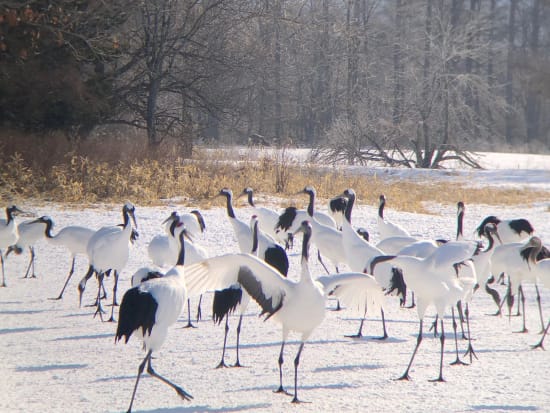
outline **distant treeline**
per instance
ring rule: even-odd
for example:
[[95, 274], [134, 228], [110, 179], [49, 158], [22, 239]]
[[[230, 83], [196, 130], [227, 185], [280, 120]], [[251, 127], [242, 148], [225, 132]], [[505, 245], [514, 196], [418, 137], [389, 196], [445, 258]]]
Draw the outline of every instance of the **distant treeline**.
[[0, 126], [35, 132], [63, 131], [69, 140], [85, 138], [99, 125], [125, 125], [145, 131], [149, 147], [158, 147], [165, 138], [178, 139], [189, 156], [194, 141], [217, 143], [246, 143], [259, 135], [266, 144], [305, 145], [331, 148], [337, 153], [345, 152], [352, 163], [358, 148], [372, 147], [380, 157], [381, 148], [416, 152], [415, 166], [437, 166], [437, 151], [524, 145], [539, 149], [549, 147], [550, 136], [550, 0], [351, 0], [343, 1], [237, 0], [116, 0], [105, 2], [91, 0], [3, 1], [0, 7]]

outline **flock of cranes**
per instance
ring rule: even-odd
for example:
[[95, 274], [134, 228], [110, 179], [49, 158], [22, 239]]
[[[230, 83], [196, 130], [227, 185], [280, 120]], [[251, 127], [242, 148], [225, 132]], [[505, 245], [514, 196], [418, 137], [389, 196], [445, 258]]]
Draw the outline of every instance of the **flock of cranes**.
[[[362, 335], [363, 320], [367, 313], [381, 315], [384, 340], [388, 337], [383, 307], [394, 304], [385, 297], [395, 294], [405, 306], [408, 291], [412, 293], [419, 323], [417, 340], [406, 369], [398, 380], [410, 380], [410, 370], [423, 338], [423, 323], [427, 308], [433, 305], [439, 322], [440, 353], [437, 381], [443, 381], [445, 331], [443, 319], [449, 309], [452, 315], [457, 364], [461, 362], [458, 350], [458, 325], [454, 318], [456, 305], [463, 338], [467, 340], [470, 363], [476, 356], [472, 345], [469, 321], [470, 303], [481, 285], [495, 300], [498, 314], [506, 302], [510, 317], [516, 296], [522, 305], [523, 331], [527, 331], [525, 324], [525, 299], [522, 283], [534, 283], [537, 291], [542, 337], [535, 347], [542, 348], [550, 323], [544, 321], [538, 286], [550, 288], [550, 253], [526, 219], [501, 220], [493, 216], [486, 217], [476, 230], [478, 238], [467, 240], [463, 234], [464, 203], [457, 203], [456, 238], [435, 240], [418, 237], [384, 217], [385, 195], [380, 195], [377, 221], [379, 238], [377, 244], [371, 243], [368, 231], [352, 225], [352, 213], [357, 196], [351, 187], [330, 200], [327, 213], [316, 210], [316, 190], [310, 185], [299, 192], [309, 198], [308, 206], [304, 211], [292, 206], [280, 211], [255, 205], [252, 188], [246, 188], [239, 196], [246, 196], [252, 214], [248, 220], [240, 220], [233, 206], [233, 192], [227, 188], [220, 189], [218, 196], [225, 198], [227, 217], [240, 250], [212, 257], [197, 240], [206, 229], [205, 219], [197, 209], [185, 214], [173, 213], [159, 225], [165, 232], [152, 238], [147, 250], [151, 265], [136, 271], [132, 278], [132, 285], [124, 294], [116, 317], [118, 278], [128, 262], [132, 243], [138, 238], [136, 208], [129, 201], [122, 206], [122, 223], [95, 230], [80, 226], [66, 226], [53, 235], [54, 220], [45, 216], [16, 223], [16, 216], [24, 212], [16, 206], [6, 207], [6, 220], [0, 220], [0, 256], [2, 264], [2, 286], [7, 287], [4, 260], [11, 252], [20, 253], [28, 248], [30, 255], [25, 277], [36, 277], [34, 244], [44, 237], [53, 244], [66, 247], [71, 255], [71, 268], [57, 299], [61, 299], [74, 272], [76, 255], [81, 254], [88, 258], [88, 271], [78, 284], [80, 303], [89, 279], [95, 275], [98, 290], [95, 298], [96, 314], [103, 320], [102, 300], [106, 297], [104, 281], [112, 275], [113, 283], [110, 322], [118, 321], [115, 340], [127, 342], [133, 334], [142, 340], [145, 356], [139, 365], [128, 411], [132, 410], [141, 376], [144, 370], [174, 389], [183, 400], [192, 400], [192, 396], [182, 388], [154, 371], [151, 365], [152, 353], [161, 347], [171, 326], [178, 320], [186, 302], [188, 310], [188, 326], [192, 326], [190, 297], [199, 298], [197, 320], [201, 319], [200, 298], [205, 292], [214, 292], [212, 320], [219, 325], [225, 318], [225, 330], [221, 360], [218, 367], [226, 367], [225, 356], [230, 314], [238, 313], [236, 366], [240, 366], [239, 345], [243, 315], [252, 299], [258, 304], [261, 314], [281, 325], [282, 334], [279, 358], [279, 386], [276, 392], [287, 393], [283, 385], [283, 369], [285, 344], [291, 331], [301, 334], [300, 344], [294, 360], [294, 383], [291, 402], [298, 403], [298, 373], [301, 355], [308, 338], [324, 319], [329, 296], [344, 304], [345, 311], [351, 310], [363, 317], [355, 338]], [[290, 267], [288, 253], [297, 235], [301, 235], [301, 269], [297, 281], [288, 277]], [[316, 277], [309, 270], [310, 250], [314, 246], [317, 250], [317, 258], [327, 273]], [[507, 285], [505, 296], [501, 297], [491, 285], [503, 273]], [[329, 269], [323, 258], [333, 264]]]

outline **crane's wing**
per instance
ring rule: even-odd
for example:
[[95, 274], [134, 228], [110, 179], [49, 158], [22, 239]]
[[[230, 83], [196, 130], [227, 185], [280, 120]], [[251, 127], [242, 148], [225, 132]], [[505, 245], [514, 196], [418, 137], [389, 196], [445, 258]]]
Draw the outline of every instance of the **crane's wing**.
[[239, 283], [262, 308], [262, 313], [274, 314], [282, 306], [283, 300], [294, 282], [283, 277], [277, 270], [251, 254], [228, 254], [214, 257], [185, 267], [185, 274], [187, 289], [190, 294], [198, 294], [210, 290], [219, 290], [227, 288], [234, 284]]
[[432, 267], [434, 269], [449, 268], [454, 264], [462, 262], [472, 257], [479, 249], [479, 243], [476, 241], [452, 241], [444, 244], [437, 248], [427, 259]]
[[371, 309], [378, 311], [382, 305], [384, 300], [384, 294], [382, 288], [372, 275], [364, 273], [354, 272], [349, 273], [344, 273], [322, 276], [317, 279], [322, 285], [326, 294], [334, 296], [338, 298], [348, 307], [362, 315], [368, 310]]

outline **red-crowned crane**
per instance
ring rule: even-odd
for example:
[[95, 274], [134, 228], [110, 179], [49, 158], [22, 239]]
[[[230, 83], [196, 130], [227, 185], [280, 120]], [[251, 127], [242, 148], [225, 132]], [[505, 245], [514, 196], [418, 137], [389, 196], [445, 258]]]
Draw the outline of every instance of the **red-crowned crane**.
[[168, 332], [168, 328], [176, 322], [182, 311], [187, 295], [184, 272], [185, 252], [184, 236], [186, 235], [185, 226], [180, 222], [178, 237], [180, 249], [176, 265], [161, 277], [153, 277], [126, 291], [122, 300], [119, 313], [119, 319], [115, 336], [115, 343], [123, 339], [127, 343], [133, 332], [142, 339], [146, 354], [139, 366], [137, 376], [128, 410], [131, 412], [141, 375], [147, 365], [147, 373], [173, 388], [183, 400], [190, 400], [194, 398], [179, 386], [155, 372], [151, 364], [153, 352], [159, 350], [166, 338]]
[[6, 208], [6, 219], [0, 219], [0, 258], [2, 270], [2, 287], [6, 287], [5, 273], [4, 254], [2, 250], [7, 248], [12, 245], [16, 243], [18, 238], [18, 226], [14, 218], [20, 213], [24, 212], [17, 207], [18, 206], [12, 205]]
[[292, 403], [300, 403], [297, 392], [298, 384], [298, 369], [301, 353], [305, 343], [315, 329], [324, 319], [326, 308], [326, 299], [329, 294], [336, 296], [362, 311], [367, 303], [375, 308], [379, 307], [383, 294], [381, 288], [371, 275], [360, 273], [346, 273], [330, 275], [314, 279], [309, 272], [308, 261], [309, 242], [312, 230], [309, 221], [304, 221], [298, 230], [304, 233], [302, 248], [302, 267], [301, 276], [298, 282], [286, 278], [273, 268], [250, 254], [229, 254], [211, 258], [186, 269], [186, 277], [189, 288], [198, 289], [218, 289], [238, 282], [262, 308], [262, 313], [267, 315], [266, 319], [272, 319], [282, 325], [282, 343], [278, 361], [280, 385], [276, 392], [286, 394], [282, 381], [282, 371], [284, 347], [290, 331], [301, 332], [301, 341], [294, 363], [294, 391]]

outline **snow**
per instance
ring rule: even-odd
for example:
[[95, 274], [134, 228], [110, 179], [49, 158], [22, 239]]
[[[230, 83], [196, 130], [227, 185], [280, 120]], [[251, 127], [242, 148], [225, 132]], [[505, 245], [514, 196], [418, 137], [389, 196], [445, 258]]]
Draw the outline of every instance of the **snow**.
[[[379, 316], [369, 316], [363, 331], [366, 337], [354, 339], [344, 337], [357, 331], [359, 319], [347, 310], [333, 311], [336, 301], [328, 300], [326, 318], [304, 347], [299, 368], [299, 397], [308, 403], [293, 405], [289, 396], [272, 393], [278, 386], [278, 358], [282, 330], [276, 323], [258, 318], [258, 306], [250, 305], [243, 323], [240, 356], [243, 368], [214, 369], [220, 359], [223, 340], [223, 326], [214, 325], [211, 318], [211, 292], [203, 296], [203, 321], [194, 324], [199, 328], [185, 329], [187, 310], [169, 331], [168, 338], [153, 360], [154, 369], [194, 395], [194, 401], [184, 403], [169, 387], [146, 374], [141, 379], [133, 411], [152, 412], [290, 411], [309, 412], [327, 411], [412, 412], [440, 411], [471, 412], [547, 411], [550, 404], [550, 353], [529, 347], [539, 340], [540, 325], [533, 284], [525, 287], [528, 334], [514, 333], [521, 328], [521, 317], [494, 317], [495, 304], [481, 287], [476, 293], [470, 307], [473, 345], [479, 359], [466, 366], [449, 366], [455, 357], [451, 318], [445, 318], [445, 383], [428, 382], [438, 374], [440, 340], [428, 331], [435, 310], [429, 309], [424, 324], [425, 335], [411, 370], [411, 381], [395, 381], [405, 370], [416, 341], [418, 322], [415, 309], [399, 308], [397, 299], [388, 296], [386, 315], [389, 340], [375, 340], [382, 332]], [[85, 275], [87, 264], [84, 257], [78, 257], [76, 270], [62, 301], [50, 300], [58, 295], [70, 269], [69, 252], [42, 241], [36, 246], [38, 279], [23, 279], [28, 259], [27, 253], [6, 259], [7, 288], [0, 288], [0, 348], [4, 349], [0, 368], [0, 412], [119, 412], [127, 409], [139, 364], [144, 356], [140, 341], [133, 336], [128, 344], [114, 343], [115, 324], [93, 319], [94, 307], [78, 307], [77, 282]], [[480, 171], [420, 171], [384, 168], [377, 172], [400, 177], [414, 175], [414, 179], [463, 179], [480, 186], [492, 184], [526, 188], [550, 189], [550, 157], [506, 155], [499, 157], [486, 155], [484, 163], [499, 167]], [[134, 200], [140, 236], [130, 253], [130, 259], [121, 276], [118, 296], [120, 301], [133, 273], [148, 262], [146, 245], [152, 237], [162, 232], [161, 223], [178, 206], [144, 207]], [[120, 221], [121, 205], [99, 205], [88, 208], [72, 209], [60, 204], [29, 204], [20, 206], [39, 215], [50, 215], [55, 221], [54, 233], [65, 226], [77, 224], [97, 228]], [[445, 205], [433, 205], [433, 214], [402, 213], [387, 207], [386, 216], [416, 233], [432, 238], [451, 238], [455, 233], [456, 199]], [[550, 232], [550, 213], [547, 203], [514, 207], [467, 205], [464, 227], [468, 236], [486, 215], [496, 215], [502, 218], [524, 217], [530, 220], [544, 241]], [[213, 255], [237, 251], [237, 245], [220, 200], [219, 207], [202, 210], [208, 230], [198, 241]], [[354, 211], [354, 225], [367, 227], [377, 242], [376, 205], [358, 205]], [[298, 346], [299, 335], [291, 334], [289, 343], [285, 346], [284, 383], [289, 391], [293, 385], [293, 362]], [[236, 316], [231, 319], [226, 362], [234, 363]], [[296, 245], [291, 254], [290, 278], [299, 277], [299, 249]], [[93, 303], [97, 288], [93, 279], [87, 284], [83, 304]], [[550, 289], [541, 289], [545, 323], [550, 315]], [[236, 206], [237, 216], [248, 220], [250, 210], [241, 201]], [[323, 275], [322, 267], [312, 257], [311, 266], [315, 274]], [[458, 340], [461, 356], [467, 346], [466, 340]], [[193, 296], [191, 310], [195, 320], [197, 298]], [[285, 207], [285, 200], [278, 200], [272, 207]], [[111, 279], [106, 284], [110, 299]]]

